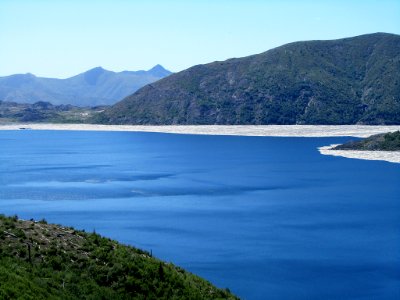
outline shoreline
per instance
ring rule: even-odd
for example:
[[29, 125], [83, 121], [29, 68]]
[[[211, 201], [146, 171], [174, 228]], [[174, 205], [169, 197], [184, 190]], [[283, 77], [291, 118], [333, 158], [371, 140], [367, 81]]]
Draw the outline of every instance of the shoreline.
[[333, 150], [333, 148], [339, 144], [332, 144], [332, 145], [320, 147], [318, 149], [321, 155], [335, 156], [349, 158], [353, 159], [372, 160], [385, 161], [393, 163], [400, 163], [400, 151], [375, 151], [353, 150]]
[[[56, 124], [38, 123], [32, 124], [26, 123], [22, 124], [0, 124], [0, 130], [56, 130], [67, 131], [98, 131], [147, 132], [177, 134], [212, 135], [275, 137], [341, 137], [345, 136], [363, 138], [376, 134], [400, 130], [400, 125], [389, 126], [373, 125], [163, 125], [108, 125], [86, 124]], [[336, 145], [331, 145], [318, 148], [320, 154], [324, 155], [337, 156], [355, 159], [374, 160], [386, 161], [393, 163], [400, 163], [400, 151], [391, 152], [385, 151], [366, 151], [344, 150], [331, 150]]]
[[302, 137], [331, 137], [350, 136], [363, 138], [376, 134], [400, 130], [400, 125], [376, 125], [282, 125], [108, 125], [86, 124], [73, 124], [29, 123], [22, 123], [18, 124], [0, 124], [0, 130], [56, 130], [79, 131], [115, 131], [138, 132], [150, 132], [180, 134], [220, 135], [251, 136]]

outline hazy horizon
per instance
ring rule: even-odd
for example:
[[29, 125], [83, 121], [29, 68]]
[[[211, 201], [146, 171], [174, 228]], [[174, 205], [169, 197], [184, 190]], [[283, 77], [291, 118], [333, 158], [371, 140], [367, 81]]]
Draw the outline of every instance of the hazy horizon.
[[216, 1], [199, 1], [190, 3], [179, 0], [164, 2], [159, 0], [150, 2], [117, 0], [113, 1], [51, 1], [5, 0], [0, 2], [0, 42], [2, 46], [0, 50], [0, 76], [29, 73], [42, 77], [67, 78], [98, 66], [111, 71], [118, 72], [126, 70], [147, 70], [158, 64], [173, 72], [178, 72], [194, 65], [257, 54], [290, 42], [309, 40], [326, 40], [342, 38], [378, 32], [400, 34], [400, 2], [391, 0], [379, 1], [327, 1], [316, 3], [312, 1], [257, 1], [224, 0]]
[[[79, 75], [94, 69], [100, 68], [106, 71], [115, 73], [130, 72], [148, 72], [152, 70], [154, 68], [160, 65], [159, 63], [148, 69], [128, 70], [127, 69], [118, 71], [111, 70], [104, 67], [100, 65], [98, 66], [94, 66], [88, 69], [83, 70], [75, 74], [74, 74], [69, 75], [71, 76], [59, 78], [59, 77], [40, 76], [34, 73], [30, 72], [20, 73], [16, 73], [5, 75], [0, 75], [0, 77], [5, 77], [14, 75], [29, 74], [33, 75], [37, 77], [44, 78], [66, 79]], [[165, 70], [170, 71], [169, 69], [161, 65]]]

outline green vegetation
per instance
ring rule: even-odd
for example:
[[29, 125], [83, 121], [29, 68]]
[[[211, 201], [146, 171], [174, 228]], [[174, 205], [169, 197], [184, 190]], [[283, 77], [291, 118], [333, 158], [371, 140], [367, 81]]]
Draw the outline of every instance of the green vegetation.
[[49, 224], [44, 220], [38, 222], [20, 220], [16, 217], [11, 218], [0, 215], [0, 299], [7, 299], [238, 299], [227, 290], [217, 289], [208, 282], [169, 263], [165, 263], [153, 257], [147, 252], [131, 247], [123, 245], [94, 233], [87, 233], [55, 225]]
[[358, 141], [351, 141], [342, 145], [336, 146], [333, 150], [356, 150], [379, 151], [400, 151], [400, 131], [395, 131], [397, 132], [382, 134], [374, 135], [365, 139]]
[[21, 104], [17, 103], [0, 101], [0, 123], [33, 122], [38, 123], [42, 122], [55, 123], [85, 123], [97, 113], [103, 111], [106, 107], [89, 107], [85, 108], [81, 107], [77, 107], [70, 105], [60, 105], [56, 106], [46, 102], [37, 102], [33, 104]]
[[292, 124], [400, 124], [400, 35], [377, 33], [339, 40], [298, 42], [285, 45], [257, 55], [196, 66], [172, 75], [146, 86], [93, 118], [93, 122], [108, 124]]

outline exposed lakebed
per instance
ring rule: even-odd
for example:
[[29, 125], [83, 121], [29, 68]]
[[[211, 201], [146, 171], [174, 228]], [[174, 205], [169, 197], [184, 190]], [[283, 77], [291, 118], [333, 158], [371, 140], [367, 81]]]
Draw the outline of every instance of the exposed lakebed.
[[359, 298], [397, 299], [400, 295], [400, 165], [386, 162], [357, 160], [321, 155], [317, 148], [326, 145], [343, 143], [349, 139], [344, 137], [318, 138], [176, 135], [156, 133], [53, 131], [0, 131], [0, 213], [17, 214], [22, 218], [45, 218], [50, 221], [96, 232], [152, 252], [161, 259], [171, 261], [209, 280], [220, 287], [227, 287], [244, 299], [316, 299]]

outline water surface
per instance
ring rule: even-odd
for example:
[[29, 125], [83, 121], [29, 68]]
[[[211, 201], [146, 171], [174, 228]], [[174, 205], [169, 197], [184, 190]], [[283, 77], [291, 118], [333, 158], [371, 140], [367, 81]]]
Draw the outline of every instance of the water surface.
[[316, 148], [320, 146], [343, 142], [347, 138], [293, 138], [177, 135], [153, 133], [49, 131], [0, 131], [0, 212], [10, 215], [17, 214], [23, 218], [46, 219], [50, 221], [96, 232], [153, 252], [158, 257], [170, 261], [206, 278], [220, 287], [227, 287], [244, 299], [400, 299], [400, 166], [386, 162], [357, 160], [319, 155]]

